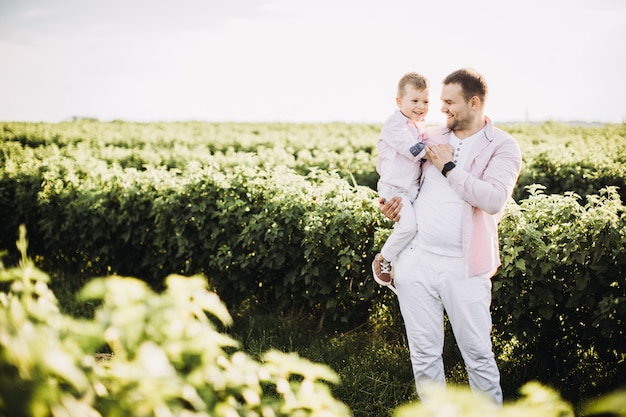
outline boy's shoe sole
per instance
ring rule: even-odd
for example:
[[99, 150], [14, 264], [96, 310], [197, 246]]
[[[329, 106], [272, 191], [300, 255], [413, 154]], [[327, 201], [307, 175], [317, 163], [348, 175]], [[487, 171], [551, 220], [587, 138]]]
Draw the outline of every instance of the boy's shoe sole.
[[372, 275], [374, 275], [374, 281], [375, 281], [384, 287], [387, 287], [391, 285], [391, 279], [388, 280], [390, 281], [383, 281], [382, 279], [378, 278], [378, 275], [376, 275], [376, 268], [374, 267], [374, 263], [372, 263]]

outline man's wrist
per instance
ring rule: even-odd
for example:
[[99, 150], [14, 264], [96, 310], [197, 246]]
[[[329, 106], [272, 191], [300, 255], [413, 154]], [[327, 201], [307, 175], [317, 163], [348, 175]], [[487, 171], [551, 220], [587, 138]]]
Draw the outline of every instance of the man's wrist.
[[444, 177], [447, 177], [448, 172], [457, 166], [456, 165], [454, 162], [450, 161], [446, 163], [445, 163], [441, 171], [442, 175], [444, 175]]

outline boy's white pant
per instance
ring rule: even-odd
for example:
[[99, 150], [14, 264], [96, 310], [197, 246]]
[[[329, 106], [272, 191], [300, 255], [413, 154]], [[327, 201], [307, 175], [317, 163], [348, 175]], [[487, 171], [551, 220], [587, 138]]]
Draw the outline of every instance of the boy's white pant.
[[387, 239], [380, 252], [385, 259], [393, 262], [395, 258], [400, 252], [414, 237], [417, 231], [417, 226], [413, 207], [413, 203], [417, 195], [418, 189], [417, 183], [413, 184], [407, 192], [393, 186], [382, 183], [378, 183], [378, 190], [379, 196], [383, 197], [387, 201], [394, 197], [400, 197], [402, 204], [400, 212], [400, 219], [394, 225], [394, 229]]
[[502, 404], [502, 395], [499, 372], [492, 349], [491, 336], [492, 323], [490, 311], [491, 297], [491, 281], [489, 276], [466, 278], [464, 258], [448, 257], [429, 252], [417, 247], [412, 241], [396, 259], [394, 277], [401, 312], [404, 320], [418, 395], [424, 400], [424, 386], [433, 382], [445, 385], [445, 377], [443, 360], [444, 330], [444, 309], [448, 316], [468, 373], [469, 384], [473, 391], [479, 391], [490, 397], [498, 404]]

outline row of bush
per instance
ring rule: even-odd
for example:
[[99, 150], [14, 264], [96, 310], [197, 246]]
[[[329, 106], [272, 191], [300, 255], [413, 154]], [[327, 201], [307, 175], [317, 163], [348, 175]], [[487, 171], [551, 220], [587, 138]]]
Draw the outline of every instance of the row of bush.
[[[142, 170], [150, 166], [184, 171], [191, 166], [217, 166], [224, 170], [243, 165], [266, 166], [285, 166], [304, 176], [314, 170], [334, 171], [350, 182], [375, 189], [378, 178], [375, 168], [376, 156], [376, 142], [381, 127], [371, 124], [249, 124], [188, 122], [182, 123], [142, 123], [82, 121], [55, 124], [43, 123], [5, 123], [0, 126], [0, 162], [27, 163], [32, 159], [53, 161], [63, 157], [86, 164], [96, 161], [107, 165]], [[547, 193], [574, 192], [582, 196], [594, 193], [607, 186], [616, 186], [623, 201], [626, 201], [626, 124], [581, 127], [552, 123], [537, 125], [510, 125], [504, 126], [520, 143], [524, 160], [524, 165], [513, 198], [518, 201], [528, 196], [527, 186], [537, 183], [546, 186]]]
[[282, 166], [266, 169], [255, 167], [240, 168], [224, 173], [215, 168], [187, 170], [184, 175], [163, 169], [129, 170], [92, 166], [91, 172], [77, 172], [69, 161], [64, 165], [59, 163], [45, 172], [22, 173], [0, 177], [0, 214], [9, 221], [1, 224], [4, 247], [9, 247], [19, 223], [25, 223], [30, 231], [32, 249], [52, 266], [68, 271], [95, 276], [113, 273], [141, 277], [156, 287], [168, 273], [192, 274], [201, 273], [209, 277], [222, 298], [232, 306], [251, 296], [257, 304], [282, 311], [301, 309], [321, 312], [320, 320], [327, 314], [332, 321], [359, 321], [366, 317], [376, 286], [368, 277], [368, 262], [375, 249], [375, 235], [384, 220], [375, 206], [372, 190], [365, 187], [353, 187], [333, 174], [322, 171], [303, 177]]
[[[370, 277], [370, 261], [392, 225], [381, 217], [372, 189], [352, 186], [335, 175], [323, 171], [303, 177], [284, 167], [233, 169], [225, 174], [213, 168], [188, 169], [184, 174], [156, 168], [141, 171], [93, 166], [92, 172], [77, 172], [69, 160], [52, 171], [50, 167], [44, 172], [5, 174], [0, 179], [0, 214], [9, 221], [2, 224], [3, 245], [8, 248], [20, 221], [31, 230], [31, 247], [47, 266], [81, 275], [94, 276], [116, 274], [140, 277], [157, 289], [168, 273], [202, 274], [210, 278], [211, 285], [230, 307], [251, 301], [260, 309], [286, 313], [302, 311], [323, 321], [355, 326], [368, 320], [381, 291]], [[548, 195], [535, 188], [532, 195], [518, 204], [511, 200], [501, 225], [502, 267], [494, 279], [494, 325], [499, 339], [532, 375], [566, 389], [574, 395], [596, 390], [624, 381], [624, 320], [626, 316], [626, 259], [622, 254], [626, 243], [626, 213], [616, 189], [606, 188], [602, 194], [588, 196], [586, 202], [574, 194]]]

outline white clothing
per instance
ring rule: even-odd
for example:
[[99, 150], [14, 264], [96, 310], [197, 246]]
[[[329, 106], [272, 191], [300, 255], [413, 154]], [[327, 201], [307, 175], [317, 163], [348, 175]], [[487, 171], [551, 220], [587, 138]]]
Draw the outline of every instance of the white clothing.
[[383, 124], [380, 137], [377, 143], [379, 154], [377, 162], [377, 171], [380, 176], [378, 187], [379, 196], [387, 201], [395, 196], [401, 197], [403, 206], [399, 221], [395, 223], [393, 231], [380, 251], [385, 260], [392, 261], [413, 237], [416, 232], [415, 216], [412, 209], [412, 204], [417, 195], [419, 180], [421, 173], [421, 159], [425, 154], [425, 150], [415, 157], [409, 149], [418, 142], [422, 141], [424, 126], [423, 121], [417, 125], [397, 109]]
[[502, 404], [503, 398], [500, 383], [500, 376], [493, 352], [490, 336], [492, 324], [490, 312], [491, 294], [491, 281], [489, 276], [466, 278], [464, 258], [443, 256], [420, 248], [412, 241], [396, 258], [394, 281], [405, 326], [417, 392], [422, 400], [426, 400], [423, 389], [425, 385], [433, 382], [446, 385], [442, 354], [444, 345], [444, 308], [450, 320], [455, 338], [461, 352], [467, 370], [470, 387], [491, 397], [495, 403]]
[[[492, 324], [490, 312], [491, 296], [491, 275], [487, 273], [470, 277], [467, 266], [471, 261], [463, 247], [464, 211], [468, 203], [433, 164], [429, 164], [424, 172], [419, 195], [413, 206], [418, 227], [416, 236], [395, 259], [394, 283], [405, 325], [417, 391], [421, 399], [425, 400], [423, 387], [430, 382], [445, 384], [443, 357], [444, 333], [444, 310], [448, 316], [468, 373], [470, 387], [489, 396], [498, 404], [503, 403], [499, 372], [492, 349], [491, 336]], [[482, 131], [462, 141], [450, 134], [450, 144], [454, 146], [454, 157], [458, 166], [451, 171], [462, 170], [471, 163], [472, 147], [483, 133]]]
[[407, 192], [414, 181], [418, 180], [421, 174], [421, 159], [425, 154], [425, 149], [417, 156], [412, 155], [410, 147], [423, 140], [424, 125], [422, 121], [417, 127], [414, 122], [409, 119], [397, 109], [385, 122], [382, 127], [381, 134], [377, 142], [378, 156], [376, 168], [381, 182], [395, 187]]
[[[424, 193], [428, 194], [430, 198], [426, 199], [418, 199], [415, 203], [415, 218], [418, 225], [419, 234], [417, 242], [420, 247], [438, 254], [457, 257], [463, 255], [462, 238], [462, 226], [464, 201], [458, 193], [449, 185], [448, 181], [435, 166], [430, 164], [424, 173], [421, 186]], [[450, 144], [454, 149], [454, 161], [456, 165], [463, 166], [471, 147], [482, 134], [482, 130], [467, 138], [460, 141], [452, 132], [450, 136]]]
[[455, 132], [450, 132], [449, 144], [454, 148], [454, 157], [453, 162], [457, 165], [463, 166], [466, 161], [469, 154], [471, 154], [471, 147], [474, 146], [478, 139], [482, 136], [484, 136], [484, 128], [483, 128], [471, 136], [461, 140], [453, 133]]
[[394, 230], [387, 239], [380, 252], [385, 260], [393, 262], [398, 253], [413, 239], [417, 230], [417, 226], [413, 207], [413, 203], [417, 195], [418, 187], [417, 182], [414, 182], [408, 193], [390, 185], [379, 183], [378, 188], [379, 195], [387, 201], [394, 197], [400, 197], [402, 202], [399, 221], [394, 223]]
[[425, 178], [420, 192], [427, 193], [432, 198], [426, 199], [417, 199], [414, 204], [414, 217], [418, 226], [417, 242], [420, 247], [435, 253], [456, 257], [463, 256], [462, 243], [462, 213], [464, 201], [459, 196], [448, 184], [447, 180], [434, 165], [430, 165], [424, 174]]

